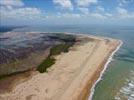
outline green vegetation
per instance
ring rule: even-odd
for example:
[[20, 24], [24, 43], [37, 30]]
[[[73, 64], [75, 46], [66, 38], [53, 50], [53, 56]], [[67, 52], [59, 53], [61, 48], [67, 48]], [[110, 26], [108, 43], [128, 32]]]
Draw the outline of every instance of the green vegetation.
[[0, 75], [0, 80], [5, 78], [10, 75]]
[[61, 44], [56, 45], [50, 49], [50, 53], [46, 59], [37, 67], [37, 69], [40, 73], [47, 72], [47, 68], [51, 67], [54, 63], [55, 65], [55, 60], [57, 60], [53, 57], [56, 55], [58, 55], [62, 52], [68, 52], [70, 47], [73, 46], [76, 40], [76, 37], [74, 35], [60, 34], [61, 33], [58, 34], [58, 33], [50, 37], [56, 39], [61, 40]]
[[49, 57], [46, 58], [37, 68], [37, 70], [41, 73], [46, 72], [48, 67], [49, 67], [55, 63], [55, 59], [54, 58], [49, 56]]
[[64, 43], [66, 44], [61, 44], [57, 45], [52, 48], [51, 48], [50, 52], [50, 56], [57, 55], [58, 55], [62, 52], [68, 52], [69, 47], [70, 47], [74, 44], [72, 43]]
[[52, 56], [57, 55], [58, 55], [62, 52], [68, 52], [69, 47], [70, 47], [75, 43], [63, 43], [65, 44], [60, 44], [55, 46], [50, 49], [50, 53], [48, 57], [37, 67], [37, 69], [40, 73], [47, 72], [47, 68], [48, 68], [54, 64], [55, 64], [55, 58]]
[[70, 34], [64, 34], [60, 33], [57, 33], [53, 34], [53, 36], [50, 36], [59, 40], [61, 40], [65, 42], [75, 42], [75, 40], [76, 40], [74, 35]]

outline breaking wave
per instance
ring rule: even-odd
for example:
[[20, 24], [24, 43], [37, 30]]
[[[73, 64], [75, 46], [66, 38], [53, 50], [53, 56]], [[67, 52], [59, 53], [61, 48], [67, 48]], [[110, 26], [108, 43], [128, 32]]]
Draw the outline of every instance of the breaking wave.
[[115, 100], [125, 100], [123, 99], [128, 100], [134, 100], [134, 71], [131, 71], [130, 74], [131, 74], [129, 78], [126, 80], [126, 84], [121, 88], [115, 97]]

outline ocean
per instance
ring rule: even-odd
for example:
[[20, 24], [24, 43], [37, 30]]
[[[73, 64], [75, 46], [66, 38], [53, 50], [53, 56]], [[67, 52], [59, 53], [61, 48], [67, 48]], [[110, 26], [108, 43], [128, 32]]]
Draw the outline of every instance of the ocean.
[[109, 37], [122, 40], [123, 41], [123, 45], [122, 46], [116, 53], [109, 64], [101, 79], [102, 80], [98, 82], [95, 88], [95, 92], [94, 92], [92, 100], [134, 100], [134, 26], [113, 26], [87, 25], [59, 25], [55, 26], [41, 26], [25, 27], [17, 28], [11, 31], [16, 31], [27, 32], [27, 31], [31, 32], [35, 31], [40, 32], [66, 32], [87, 34], [99, 36]]

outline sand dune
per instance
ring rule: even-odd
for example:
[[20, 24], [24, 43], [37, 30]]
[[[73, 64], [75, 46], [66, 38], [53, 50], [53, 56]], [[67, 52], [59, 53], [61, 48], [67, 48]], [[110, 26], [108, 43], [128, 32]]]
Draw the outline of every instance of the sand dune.
[[[98, 37], [90, 36], [90, 38], [93, 38], [93, 41], [89, 41], [81, 44], [77, 44], [73, 47], [71, 49], [68, 53], [63, 53], [60, 55], [56, 57], [56, 62], [49, 70], [48, 68], [48, 73], [42, 73], [44, 74], [39, 73], [33, 76], [32, 78], [25, 82], [18, 85], [14, 88], [12, 92], [5, 94], [1, 94], [0, 96], [0, 100], [82, 100], [87, 99], [88, 96], [91, 88], [96, 79], [99, 77], [99, 74], [111, 53], [114, 51], [119, 44], [119, 41], [112, 39], [107, 39]], [[84, 38], [85, 36], [80, 34], [79, 38]]]

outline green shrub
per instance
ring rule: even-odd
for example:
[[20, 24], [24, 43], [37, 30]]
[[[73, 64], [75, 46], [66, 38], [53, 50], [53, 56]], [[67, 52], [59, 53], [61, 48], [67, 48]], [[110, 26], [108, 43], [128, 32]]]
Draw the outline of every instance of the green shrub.
[[37, 70], [41, 73], [46, 72], [47, 71], [47, 67], [48, 68], [55, 63], [55, 59], [49, 56], [49, 57], [46, 58], [37, 68]]

